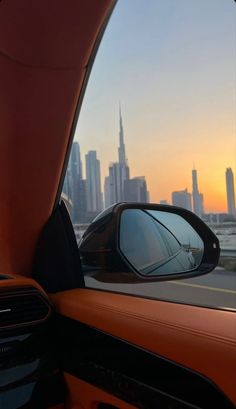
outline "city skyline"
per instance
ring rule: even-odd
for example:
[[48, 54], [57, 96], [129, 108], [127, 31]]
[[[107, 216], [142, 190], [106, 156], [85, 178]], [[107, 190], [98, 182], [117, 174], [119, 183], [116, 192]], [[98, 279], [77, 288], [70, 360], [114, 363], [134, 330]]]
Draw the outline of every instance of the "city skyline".
[[67, 170], [63, 187], [63, 193], [70, 199], [72, 206], [72, 219], [74, 223], [90, 221], [105, 208], [115, 203], [125, 201], [144, 202], [148, 202], [149, 198], [145, 176], [130, 178], [130, 171], [125, 149], [125, 144], [124, 131], [121, 110], [119, 105], [119, 133], [118, 156], [118, 162], [109, 163], [108, 174], [104, 179], [104, 188], [102, 194], [101, 183], [100, 159], [98, 159], [96, 150], [89, 150], [84, 157], [85, 173], [83, 170], [83, 162], [81, 158], [80, 146], [77, 140], [73, 142]]
[[[203, 194], [198, 191], [198, 182], [195, 191], [195, 212], [199, 215], [204, 211], [196, 209], [204, 209], [206, 213], [228, 213], [228, 208], [227, 195], [224, 174], [227, 168], [233, 169], [226, 163], [223, 169], [222, 175], [217, 174], [217, 181], [220, 182], [220, 202], [215, 199], [218, 195], [212, 196], [213, 206], [209, 206], [209, 196], [205, 194], [206, 199], [203, 204]], [[156, 201], [152, 189], [149, 188], [150, 202], [159, 203], [163, 200], [168, 203], [172, 203], [172, 195], [173, 191], [179, 191], [187, 189], [192, 191], [193, 203], [192, 211], [194, 211], [194, 196], [193, 192], [194, 182], [193, 183], [194, 174], [197, 170], [193, 168], [190, 175], [189, 168], [183, 172], [186, 179], [181, 183], [176, 182], [176, 178], [172, 180], [173, 185], [175, 182], [176, 189], [173, 190], [173, 186], [165, 189], [167, 194], [162, 194], [161, 191], [155, 196], [159, 198]], [[124, 130], [123, 120], [121, 116], [121, 108], [119, 102], [119, 122], [120, 126], [119, 131], [119, 142], [123, 141], [123, 142], [118, 149], [118, 155], [119, 159], [123, 154], [125, 159], [124, 164], [129, 168], [124, 141]], [[101, 156], [99, 160], [102, 164], [101, 169], [102, 190], [104, 201], [105, 203], [105, 191], [104, 187], [105, 179], [107, 176], [107, 170], [108, 168], [118, 162], [112, 159], [108, 160], [108, 164], [104, 164], [104, 158]], [[200, 169], [200, 181], [202, 186], [205, 186], [201, 190], [209, 191], [206, 182], [202, 177]], [[217, 185], [213, 186], [211, 184], [212, 193], [216, 192]], [[140, 177], [132, 173], [130, 177], [135, 178]], [[132, 168], [136, 169], [132, 160]], [[139, 174], [143, 174], [146, 172], [142, 170]], [[114, 153], [117, 147], [113, 146]], [[235, 137], [235, 150], [236, 148], [236, 135]], [[148, 185], [148, 177], [145, 175]], [[161, 179], [163, 175], [161, 175], [157, 178]], [[177, 173], [179, 176], [179, 169], [178, 167]], [[125, 143], [129, 146], [129, 141]], [[235, 164], [236, 162], [236, 152], [235, 154]]]
[[[85, 179], [82, 178], [83, 174], [80, 146], [77, 141], [73, 141], [67, 175], [65, 181], [65, 191], [69, 192], [69, 196], [74, 204], [78, 213], [78, 201], [83, 200], [83, 196], [86, 197], [86, 203], [81, 206], [87, 213], [92, 214], [98, 213], [103, 209], [117, 202], [124, 201], [130, 201], [149, 202], [149, 196], [145, 176], [130, 177], [130, 170], [126, 153], [123, 121], [121, 112], [121, 108], [119, 105], [119, 128], [118, 161], [109, 164], [108, 173], [104, 178], [103, 199], [102, 198], [100, 163], [96, 150], [90, 150], [85, 156], [85, 164], [86, 170], [85, 175]], [[173, 190], [170, 185], [171, 202], [163, 198], [157, 203], [162, 203], [171, 204], [182, 207], [194, 212], [200, 217], [202, 217], [209, 212], [204, 212], [204, 196], [199, 190], [198, 177], [197, 168], [192, 169], [192, 193], [188, 192], [187, 188], [180, 190]], [[226, 168], [226, 184], [225, 184], [228, 207], [228, 215], [235, 216], [236, 211], [235, 204], [234, 176], [231, 167]], [[78, 190], [83, 181], [84, 190]], [[71, 188], [66, 185], [71, 178], [70, 182]]]
[[[130, 172], [131, 174], [126, 154], [126, 150], [124, 136], [124, 126], [121, 111], [121, 107], [119, 103], [119, 129], [118, 162], [109, 161], [109, 164], [104, 176], [101, 177], [101, 182], [103, 197], [103, 202], [106, 207], [116, 202], [125, 200], [122, 192], [117, 193], [113, 193], [112, 198], [108, 198], [108, 186], [112, 178], [113, 180], [112, 184], [115, 185], [115, 180], [123, 178], [123, 182], [116, 183], [116, 187], [119, 189], [124, 189], [124, 180], [129, 179], [139, 179], [146, 178], [146, 176], [135, 176], [131, 177]], [[192, 171], [191, 186], [193, 190], [189, 189], [192, 193], [188, 193], [188, 188], [186, 183], [174, 190], [172, 186], [169, 186], [169, 191], [168, 198], [160, 196], [159, 200], [155, 203], [161, 203], [161, 202], [178, 205], [185, 200], [187, 204], [191, 200], [191, 205], [184, 205], [187, 209], [195, 212], [200, 217], [205, 213], [229, 213], [228, 206], [220, 211], [216, 210], [205, 211], [204, 206], [205, 197], [207, 200], [207, 192], [203, 199], [203, 193], [200, 193], [198, 186], [199, 185], [197, 171], [194, 164]], [[225, 185], [225, 201], [227, 204], [227, 185]], [[151, 192], [147, 192], [147, 197], [153, 193]], [[173, 201], [173, 193], [176, 193], [175, 198]], [[226, 169], [231, 169], [232, 175], [233, 173], [231, 168], [227, 167]], [[145, 199], [148, 201], [155, 202], [149, 199]], [[234, 193], [234, 180], [233, 183], [233, 190]], [[126, 189], [128, 192], [128, 183]], [[182, 193], [182, 199], [180, 197]], [[144, 175], [145, 171], [142, 172]]]
[[[197, 170], [199, 173], [199, 179], [202, 192], [204, 189], [204, 208], [206, 213], [228, 213], [228, 209], [227, 194], [225, 180], [225, 170], [229, 168], [234, 170], [234, 166], [230, 166], [227, 162], [220, 165], [222, 167], [216, 167], [215, 177], [216, 185], [215, 187], [218, 188], [218, 198], [221, 198], [217, 202], [217, 192], [214, 197], [212, 190], [212, 185], [210, 190], [206, 183], [206, 179], [204, 180], [202, 169], [199, 166]], [[193, 181], [193, 173], [197, 169], [185, 169], [182, 175], [180, 175], [180, 169], [176, 169], [176, 173], [179, 177], [179, 183], [176, 183], [176, 177], [172, 180], [168, 187], [165, 187], [164, 194], [162, 192], [164, 191], [153, 192], [152, 188], [150, 188], [149, 177], [145, 173], [145, 169], [140, 169], [139, 173], [135, 175], [134, 172], [136, 167], [134, 161], [130, 160], [131, 166], [127, 166], [133, 170], [129, 177], [136, 178], [140, 175], [144, 175], [149, 186], [150, 202], [158, 203], [162, 200], [166, 200], [168, 203], [172, 203], [172, 191], [179, 191], [187, 189], [192, 193]], [[111, 165], [117, 164], [114, 154], [113, 159], [108, 159], [105, 165], [98, 150], [95, 149], [101, 164], [101, 182], [103, 197], [103, 199], [105, 194], [104, 187], [105, 178], [108, 176], [107, 171]], [[158, 175], [157, 172], [154, 172], [156, 176], [156, 186], [163, 176], [162, 174]], [[198, 200], [201, 200], [202, 193], [197, 190]], [[127, 137], [126, 145], [129, 145], [129, 141]], [[115, 148], [109, 152], [115, 152], [116, 148]], [[85, 167], [83, 162], [83, 169], [84, 174]], [[192, 161], [188, 160], [190, 166]], [[212, 173], [214, 174], [214, 169], [211, 169]], [[236, 152], [235, 154], [235, 163], [236, 161]], [[236, 164], [235, 169], [234, 173], [236, 173]], [[199, 207], [203, 206], [201, 203]], [[201, 213], [197, 212], [195, 213], [199, 214]]]
[[131, 177], [145, 175], [152, 202], [159, 202], [162, 198], [171, 201], [171, 192], [187, 188], [192, 193], [192, 165], [194, 161], [198, 172], [199, 191], [205, 194], [205, 212], [227, 212], [227, 206], [225, 182], [225, 169], [230, 166], [236, 174], [235, 83], [235, 5], [233, 1], [211, 0], [204, 2], [193, 2], [182, 0], [175, 5], [173, 1], [148, 1], [148, 8], [145, 1], [137, 0], [134, 8], [131, 0], [121, 0], [117, 4], [101, 43], [88, 84], [78, 123], [75, 137], [80, 143], [83, 154], [92, 149], [96, 149], [101, 165], [101, 176], [103, 181], [110, 162], [117, 162], [117, 137], [119, 130], [119, 99], [121, 103], [126, 137], [126, 151], [131, 171]]

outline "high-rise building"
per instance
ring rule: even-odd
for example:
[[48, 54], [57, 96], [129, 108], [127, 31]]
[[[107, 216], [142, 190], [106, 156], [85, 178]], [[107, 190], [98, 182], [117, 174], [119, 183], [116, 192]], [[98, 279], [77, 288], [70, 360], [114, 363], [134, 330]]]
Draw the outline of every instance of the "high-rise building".
[[145, 177], [136, 177], [125, 181], [124, 187], [124, 191], [125, 201], [132, 202], [142, 202], [147, 203], [148, 201], [147, 186], [146, 182]]
[[200, 218], [204, 214], [203, 195], [202, 193], [199, 193], [198, 186], [197, 175], [197, 171], [198, 170], [194, 169], [192, 171], [192, 189], [193, 205], [193, 209], [194, 213], [198, 215]]
[[227, 198], [228, 214], [232, 215], [236, 215], [235, 200], [234, 180], [234, 176], [231, 168], [227, 168], [226, 171], [226, 184]]
[[106, 176], [104, 180], [104, 207], [106, 208], [110, 206], [111, 205], [111, 201], [110, 186], [110, 180], [109, 176]]
[[77, 218], [79, 223], [82, 223], [87, 221], [87, 197], [86, 180], [84, 179], [80, 179], [79, 181], [79, 185], [78, 208], [78, 218]]
[[107, 176], [105, 181], [106, 187], [104, 188], [105, 204], [106, 207], [115, 203], [120, 202], [126, 200], [125, 195], [124, 187], [127, 180], [129, 180], [129, 168], [125, 150], [124, 135], [123, 122], [122, 120], [121, 109], [119, 109], [119, 137], [118, 158], [118, 162], [112, 163], [109, 167], [109, 176]]
[[192, 211], [191, 194], [185, 189], [186, 190], [172, 192], [172, 204], [175, 206], [181, 207], [186, 209]]
[[115, 203], [120, 202], [124, 200], [124, 192], [123, 194], [124, 187], [122, 182], [123, 180], [123, 176], [122, 172], [123, 170], [122, 165], [121, 167], [119, 163], [114, 163], [109, 165], [109, 188], [107, 188], [107, 190], [109, 189], [109, 195], [110, 201], [109, 205], [111, 205]]
[[119, 110], [119, 121], [120, 125], [119, 132], [119, 146], [118, 150], [119, 164], [119, 178], [118, 182], [120, 191], [120, 196], [119, 201], [122, 201], [126, 199], [125, 196], [124, 190], [125, 182], [130, 179], [128, 178], [130, 177], [129, 172], [128, 162], [126, 156], [124, 139], [123, 120], [122, 122], [121, 107]]
[[119, 131], [119, 145], [118, 152], [119, 164], [127, 165], [126, 153], [125, 152], [124, 134], [122, 117], [121, 112], [121, 107], [119, 107], [119, 122], [120, 126]]
[[68, 166], [65, 177], [62, 191], [68, 198], [72, 203], [72, 187], [71, 172], [69, 166]]
[[202, 193], [199, 193], [199, 205], [201, 214], [201, 218], [203, 216], [205, 211], [204, 210], [204, 197]]
[[78, 177], [81, 179], [82, 179], [82, 165], [80, 151], [80, 147], [78, 142], [76, 140], [75, 142], [73, 142], [70, 156], [69, 163], [69, 167], [71, 168], [72, 178], [75, 180], [77, 176]]
[[79, 208], [80, 204], [79, 189], [80, 180], [82, 179], [82, 164], [80, 154], [80, 150], [79, 143], [75, 141], [72, 145], [68, 166], [63, 187], [63, 191], [68, 197], [72, 203], [72, 220], [75, 224], [79, 219]]
[[101, 211], [103, 207], [102, 202], [101, 184], [100, 167], [100, 162], [97, 158], [96, 151], [89, 151], [86, 155], [85, 159], [86, 161], [86, 180], [87, 202], [87, 211], [91, 213], [97, 213]]

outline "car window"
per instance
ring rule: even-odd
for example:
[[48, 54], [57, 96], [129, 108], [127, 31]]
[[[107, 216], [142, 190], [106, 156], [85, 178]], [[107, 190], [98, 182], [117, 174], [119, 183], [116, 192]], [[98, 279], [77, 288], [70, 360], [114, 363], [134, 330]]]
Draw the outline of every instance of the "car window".
[[[67, 202], [78, 243], [94, 218], [99, 220], [113, 209], [113, 205], [118, 202], [148, 202], [180, 206], [193, 212], [214, 231], [220, 242], [221, 251], [219, 264], [213, 272], [201, 277], [151, 284], [134, 284], [107, 282], [85, 272], [85, 286], [198, 305], [205, 305], [215, 308], [236, 309], [236, 214], [235, 191], [236, 163], [236, 123], [235, 119], [236, 105], [235, 85], [236, 81], [236, 11], [235, 2], [231, 0], [207, 0], [198, 2], [186, 0], [118, 0], [97, 54], [85, 95], [75, 134], [63, 188], [62, 198]], [[160, 213], [159, 224], [142, 212], [143, 223], [148, 224], [147, 250], [139, 255], [145, 270], [148, 250], [154, 263], [159, 262], [178, 251], [179, 243], [187, 248], [188, 243], [182, 243], [182, 226], [176, 221], [176, 231], [174, 237], [168, 230], [168, 220]], [[136, 236], [137, 243], [142, 240], [142, 226]], [[158, 240], [159, 236], [165, 237], [166, 246]], [[126, 225], [126, 234], [131, 234]], [[201, 245], [196, 241], [196, 249]]]

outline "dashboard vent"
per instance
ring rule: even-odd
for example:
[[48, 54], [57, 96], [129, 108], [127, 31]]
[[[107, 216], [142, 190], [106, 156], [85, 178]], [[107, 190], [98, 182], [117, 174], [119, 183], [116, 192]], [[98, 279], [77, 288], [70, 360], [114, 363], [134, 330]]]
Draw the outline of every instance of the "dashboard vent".
[[0, 294], [0, 329], [8, 327], [12, 327], [39, 323], [47, 319], [51, 312], [51, 308], [49, 304], [45, 298], [39, 293], [34, 291], [30, 292], [8, 293], [4, 293]]

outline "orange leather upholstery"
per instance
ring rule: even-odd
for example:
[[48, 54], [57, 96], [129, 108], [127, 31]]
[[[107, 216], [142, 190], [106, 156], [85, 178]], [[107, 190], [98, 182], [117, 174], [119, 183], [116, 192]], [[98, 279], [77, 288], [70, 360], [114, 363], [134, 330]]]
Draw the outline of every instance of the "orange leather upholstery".
[[131, 296], [86, 289], [77, 289], [56, 294], [52, 296], [56, 308], [61, 314], [89, 325], [172, 360], [205, 375], [217, 384], [236, 405], [235, 371], [236, 365], [236, 324], [235, 313], [230, 312], [152, 300]]
[[30, 278], [23, 276], [11, 274], [10, 276], [9, 274], [10, 279], [2, 280], [0, 280], [0, 291], [3, 289], [17, 288], [22, 287], [32, 287], [37, 288], [40, 292], [45, 294], [47, 296], [45, 292], [39, 284], [34, 280]]
[[110, 0], [49, 0], [34, 1], [30, 0], [0, 1], [0, 157], [0, 240], [1, 272], [30, 275], [32, 266], [32, 260], [37, 239], [53, 208], [64, 163], [77, 104], [93, 48], [114, 2]]

